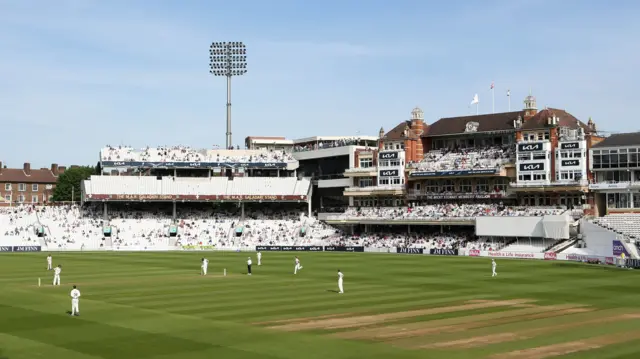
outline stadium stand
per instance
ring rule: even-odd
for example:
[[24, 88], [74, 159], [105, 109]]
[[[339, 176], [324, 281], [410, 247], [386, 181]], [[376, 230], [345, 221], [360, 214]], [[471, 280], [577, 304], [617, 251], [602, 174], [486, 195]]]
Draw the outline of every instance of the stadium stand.
[[290, 154], [283, 151], [229, 150], [194, 149], [187, 146], [149, 147], [141, 149], [136, 149], [126, 146], [107, 146], [100, 151], [100, 156], [102, 161], [143, 162], [204, 162], [231, 163], [235, 162], [242, 163], [262, 163], [285, 162], [293, 162], [294, 160]]
[[605, 228], [634, 239], [640, 239], [640, 214], [630, 213], [628, 214], [613, 214], [593, 219], [592, 223], [593, 223]]
[[385, 219], [389, 220], [408, 219], [426, 219], [430, 220], [449, 219], [472, 219], [482, 216], [537, 216], [557, 214], [563, 213], [564, 209], [548, 208], [516, 207], [502, 207], [496, 204], [436, 204], [434, 205], [428, 205], [409, 207], [352, 208], [350, 208], [343, 214], [329, 216], [329, 220], [368, 219]]
[[302, 152], [322, 149], [356, 145], [360, 142], [360, 138], [355, 137], [349, 138], [336, 140], [332, 140], [328, 141], [329, 140], [318, 141], [317, 143], [305, 145], [297, 145], [293, 147], [294, 152]]
[[409, 164], [409, 168], [420, 171], [436, 171], [499, 168], [504, 165], [515, 161], [515, 145], [509, 145], [507, 146], [491, 146], [483, 148], [457, 149], [448, 150], [444, 149], [431, 151], [425, 154], [422, 161]]
[[40, 245], [36, 234], [38, 219], [33, 207], [25, 206], [19, 206], [21, 207], [0, 208], [0, 235], [2, 239], [0, 245]]

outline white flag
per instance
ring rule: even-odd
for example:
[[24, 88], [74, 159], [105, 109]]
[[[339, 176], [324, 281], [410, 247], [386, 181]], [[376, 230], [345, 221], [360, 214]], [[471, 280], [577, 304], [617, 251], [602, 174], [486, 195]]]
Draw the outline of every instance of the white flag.
[[507, 96], [510, 97], [510, 90], [507, 90]]
[[479, 102], [478, 94], [475, 94], [473, 99], [470, 104], [471, 105], [478, 104]]

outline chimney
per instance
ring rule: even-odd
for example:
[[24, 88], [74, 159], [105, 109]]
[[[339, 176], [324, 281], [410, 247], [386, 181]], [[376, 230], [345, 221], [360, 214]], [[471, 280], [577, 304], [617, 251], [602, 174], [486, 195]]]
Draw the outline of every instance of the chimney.
[[30, 175], [31, 174], [31, 170], [30, 163], [24, 163], [23, 169], [26, 175]]
[[0, 162], [0, 173], [2, 173], [3, 168], [3, 164], [1, 160]]
[[59, 166], [58, 169], [58, 174], [61, 174], [65, 172], [66, 168], [65, 166]]
[[58, 164], [55, 164], [55, 163], [51, 165], [51, 171], [55, 177], [56, 176], [58, 175]]

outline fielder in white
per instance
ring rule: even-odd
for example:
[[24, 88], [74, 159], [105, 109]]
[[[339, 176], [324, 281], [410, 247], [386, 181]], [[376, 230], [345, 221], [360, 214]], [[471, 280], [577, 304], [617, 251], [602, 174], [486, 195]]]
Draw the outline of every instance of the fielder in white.
[[260, 266], [261, 266], [261, 259], [262, 255], [261, 252], [257, 252], [257, 265]]
[[79, 316], [79, 299], [81, 295], [80, 291], [79, 291], [75, 285], [74, 285], [72, 290], [70, 293], [70, 295], [72, 299], [72, 305], [71, 316]]
[[205, 258], [202, 258], [201, 262], [201, 275], [205, 275], [206, 277], [207, 273], [209, 260]]
[[51, 270], [53, 269], [52, 266], [52, 256], [49, 254], [47, 257], [47, 270]]
[[496, 269], [497, 265], [494, 259], [492, 259], [492, 277], [498, 276], [497, 275]]
[[298, 257], [296, 255], [295, 260], [294, 274], [298, 274], [296, 273], [303, 268]]
[[54, 275], [53, 284], [54, 286], [58, 285], [59, 287], [60, 283], [61, 265], [58, 265], [58, 266], [54, 268]]
[[338, 282], [339, 294], [343, 294], [344, 293], [343, 286], [343, 278], [344, 276], [342, 272], [338, 268]]

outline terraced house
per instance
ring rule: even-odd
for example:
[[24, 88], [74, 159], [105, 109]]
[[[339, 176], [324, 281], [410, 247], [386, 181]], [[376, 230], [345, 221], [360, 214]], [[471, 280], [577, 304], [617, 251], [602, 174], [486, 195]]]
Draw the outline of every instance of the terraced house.
[[31, 169], [31, 163], [24, 163], [23, 168], [8, 168], [0, 161], [0, 206], [9, 206], [17, 204], [29, 203], [36, 204], [43, 204], [51, 201], [54, 189], [57, 181], [58, 175], [64, 172], [66, 168], [53, 163], [50, 168]]

